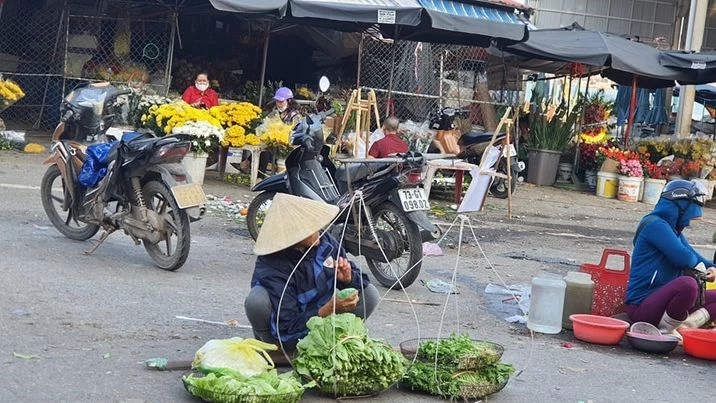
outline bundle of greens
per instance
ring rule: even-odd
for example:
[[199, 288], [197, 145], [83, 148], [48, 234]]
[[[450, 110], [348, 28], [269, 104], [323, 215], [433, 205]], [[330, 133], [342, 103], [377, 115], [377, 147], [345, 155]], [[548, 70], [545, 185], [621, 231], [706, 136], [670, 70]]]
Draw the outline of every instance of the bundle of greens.
[[275, 369], [250, 377], [246, 377], [235, 371], [229, 370], [217, 370], [205, 376], [196, 376], [192, 374], [183, 377], [183, 383], [188, 392], [194, 396], [207, 401], [222, 403], [294, 403], [300, 400], [305, 389], [316, 385], [312, 384], [302, 385], [293, 372], [286, 373], [279, 375]]
[[430, 362], [435, 362], [436, 358], [438, 364], [447, 365], [456, 365], [458, 369], [475, 369], [494, 364], [500, 361], [503, 350], [501, 346], [493, 343], [477, 341], [473, 341], [469, 335], [463, 334], [462, 335], [452, 334], [449, 338], [436, 340], [425, 340], [420, 343], [417, 350], [418, 358], [423, 361]]
[[322, 317], [313, 317], [306, 323], [310, 333], [296, 344], [299, 354], [294, 361], [295, 371], [304, 377], [315, 381], [323, 392], [338, 396], [357, 396], [377, 393], [388, 388], [404, 375], [404, 358], [384, 342], [369, 337], [361, 319], [350, 313]]
[[448, 399], [456, 399], [460, 398], [471, 399], [477, 399], [499, 391], [506, 383], [510, 376], [514, 371], [514, 367], [509, 364], [499, 363], [483, 367], [479, 370], [465, 371], [456, 371], [448, 367], [416, 361], [407, 370], [403, 383], [412, 389], [425, 392]]

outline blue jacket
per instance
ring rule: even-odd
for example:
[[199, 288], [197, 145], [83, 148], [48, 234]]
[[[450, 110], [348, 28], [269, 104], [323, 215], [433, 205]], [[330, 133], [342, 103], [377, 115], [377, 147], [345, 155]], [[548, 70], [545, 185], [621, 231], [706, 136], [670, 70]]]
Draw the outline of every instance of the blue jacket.
[[[278, 339], [276, 324], [276, 318], [280, 301], [281, 305], [279, 324], [281, 340], [285, 342], [300, 339], [308, 333], [306, 325], [308, 319], [318, 314], [319, 308], [327, 303], [333, 295], [335, 272], [332, 261], [339, 256], [346, 258], [345, 250], [339, 248], [338, 242], [327, 233], [321, 239], [320, 244], [310, 250], [291, 278], [281, 302], [281, 295], [292, 271], [305, 252], [294, 249], [288, 249], [269, 255], [257, 257], [251, 283], [251, 287], [262, 286], [267, 290], [272, 303], [271, 329], [273, 336]], [[352, 287], [361, 290], [361, 276], [363, 287], [369, 285], [369, 280], [354, 263], [350, 261], [352, 268], [352, 284], [344, 284], [337, 280], [336, 285], [339, 290]]]
[[[701, 216], [701, 207], [687, 200], [672, 201], [660, 199], [651, 213], [643, 218], [642, 222], [652, 216], [656, 217], [647, 223], [638, 235], [635, 241], [626, 299], [626, 304], [639, 304], [653, 292], [669, 282], [682, 275], [683, 270], [695, 267], [699, 262], [703, 262], [708, 268], [713, 263], [699, 254], [691, 247], [681, 231], [689, 225], [691, 219]], [[683, 215], [677, 223], [681, 208]]]

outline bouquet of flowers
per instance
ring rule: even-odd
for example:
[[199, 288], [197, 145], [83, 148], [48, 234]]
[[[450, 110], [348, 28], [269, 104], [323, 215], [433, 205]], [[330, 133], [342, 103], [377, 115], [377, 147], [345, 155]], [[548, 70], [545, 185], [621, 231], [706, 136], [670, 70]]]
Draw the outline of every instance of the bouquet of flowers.
[[579, 151], [580, 157], [580, 167], [586, 171], [593, 170], [597, 170], [602, 165], [598, 163], [597, 152], [601, 145], [593, 143], [586, 143], [581, 145]]
[[402, 140], [408, 144], [411, 151], [426, 153], [435, 136], [435, 132], [430, 129], [428, 122], [417, 123], [409, 120], [399, 125], [399, 134]]
[[188, 122], [205, 122], [220, 129], [222, 127], [221, 122], [217, 119], [207, 110], [194, 108], [182, 101], [173, 103], [151, 106], [147, 114], [143, 115], [140, 120], [144, 126], [155, 130], [155, 134], [160, 135], [173, 133], [173, 128], [183, 126]]
[[702, 162], [697, 160], [688, 160], [683, 163], [681, 170], [681, 176], [686, 179], [699, 178], [700, 176], [702, 166]]
[[3, 80], [0, 75], [0, 111], [5, 109], [24, 97], [25, 97], [25, 94], [19, 85], [14, 82], [10, 80]]
[[251, 133], [247, 135], [244, 127], [238, 125], [234, 125], [227, 129], [225, 132], [222, 142], [221, 141], [222, 146], [238, 147], [242, 147], [246, 145], [257, 145], [261, 143], [261, 140], [255, 134]]
[[633, 177], [643, 177], [644, 171], [643, 173], [643, 168], [641, 162], [637, 159], [627, 159], [625, 160], [620, 160], [619, 173], [626, 176]]
[[276, 158], [281, 159], [286, 158], [293, 149], [290, 143], [290, 134], [292, 129], [292, 125], [283, 123], [283, 122], [278, 116], [274, 116], [265, 119], [263, 123], [256, 129], [256, 133], [267, 148]]
[[643, 163], [644, 169], [644, 176], [648, 178], [655, 179], [666, 179], [668, 175], [667, 170], [665, 166], [659, 166], [655, 163], [653, 163], [647, 160]]
[[191, 147], [192, 151], [198, 154], [203, 154], [215, 150], [223, 139], [224, 135], [224, 130], [220, 127], [205, 121], [189, 121], [179, 126], [174, 126], [172, 129], [172, 134], [189, 136], [191, 140]]
[[600, 90], [584, 102], [584, 119], [583, 130], [581, 134], [582, 141], [588, 144], [599, 144], [607, 141], [611, 138], [608, 134], [608, 120], [614, 105], [613, 102], [607, 102], [604, 98], [604, 91]]
[[261, 109], [257, 106], [248, 102], [240, 102], [238, 103], [223, 103], [214, 107], [209, 111], [212, 116], [219, 121], [222, 126], [227, 129], [233, 126], [240, 126], [249, 131], [253, 131], [260, 121], [262, 113]]

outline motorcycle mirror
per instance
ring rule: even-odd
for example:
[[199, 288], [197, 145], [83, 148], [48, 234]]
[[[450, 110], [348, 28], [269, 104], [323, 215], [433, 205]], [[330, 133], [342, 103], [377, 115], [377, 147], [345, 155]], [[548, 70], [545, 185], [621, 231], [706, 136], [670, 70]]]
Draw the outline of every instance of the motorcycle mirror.
[[319, 88], [321, 92], [326, 92], [330, 87], [330, 81], [326, 76], [322, 76], [319, 81]]

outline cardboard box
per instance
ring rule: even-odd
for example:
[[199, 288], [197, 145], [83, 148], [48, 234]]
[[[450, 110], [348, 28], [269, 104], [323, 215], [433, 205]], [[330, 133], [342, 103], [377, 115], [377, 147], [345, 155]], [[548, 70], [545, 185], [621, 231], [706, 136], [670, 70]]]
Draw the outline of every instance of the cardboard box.
[[612, 159], [606, 159], [603, 163], [600, 169], [600, 172], [619, 173], [619, 165], [620, 167], [619, 161]]

